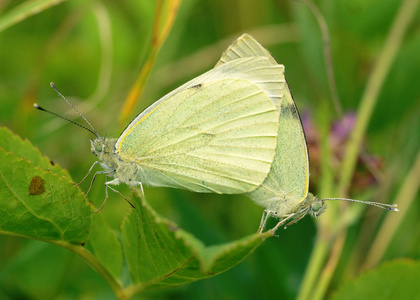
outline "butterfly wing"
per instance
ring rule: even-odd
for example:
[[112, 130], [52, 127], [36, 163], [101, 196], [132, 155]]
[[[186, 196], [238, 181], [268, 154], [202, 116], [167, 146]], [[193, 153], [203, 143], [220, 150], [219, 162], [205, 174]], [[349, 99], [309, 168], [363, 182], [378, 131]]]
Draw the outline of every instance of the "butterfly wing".
[[261, 76], [265, 76], [265, 80], [266, 84], [271, 83], [273, 89], [277, 89], [275, 93], [270, 93], [270, 98], [276, 107], [277, 113], [280, 114], [281, 100], [285, 91], [286, 82], [284, 76], [284, 66], [277, 63], [276, 61], [269, 51], [265, 48], [249, 34], [244, 34], [233, 42], [224, 53], [216, 65], [216, 67], [220, 66], [224, 64], [228, 64], [234, 61], [239, 61], [245, 58], [258, 58], [265, 57], [273, 69], [280, 68], [283, 70], [280, 80], [283, 83], [279, 85], [277, 81], [271, 81], [279, 75], [265, 70], [260, 70], [266, 74], [259, 75]]
[[278, 141], [275, 155], [271, 170], [262, 185], [248, 194], [250, 198], [264, 207], [268, 210], [276, 211], [278, 216], [282, 216], [294, 212], [299, 205], [306, 197], [308, 193], [309, 175], [309, 162], [308, 153], [305, 136], [299, 115], [291, 94], [288, 87], [281, 104], [281, 114], [279, 120]]
[[248, 81], [237, 79], [224, 79], [198, 85], [177, 93], [157, 106], [121, 136], [117, 145], [117, 150], [121, 159], [137, 164], [141, 182], [149, 185], [182, 188], [198, 192], [241, 193], [253, 190], [262, 183], [269, 172], [275, 151], [278, 121], [274, 106], [262, 90]]
[[[278, 93], [282, 97], [272, 99], [273, 103], [279, 107], [280, 114], [277, 141], [277, 146], [275, 155], [271, 170], [262, 185], [248, 194], [249, 197], [267, 209], [273, 211], [277, 211], [278, 215], [281, 216], [293, 212], [298, 205], [305, 199], [308, 193], [309, 175], [309, 160], [306, 140], [298, 111], [295, 104], [286, 82], [284, 85], [284, 93]], [[276, 61], [269, 51], [265, 48], [249, 34], [244, 34], [229, 46], [216, 65], [217, 66], [246, 57], [267, 57], [270, 62], [274, 65], [278, 65]]]
[[[284, 92], [285, 79], [284, 76], [284, 65], [273, 64], [270, 58], [262, 56], [260, 57], [250, 54], [249, 56], [224, 63], [220, 60], [215, 68], [191, 80], [172, 91], [151, 105], [138, 115], [128, 126], [125, 131], [130, 130], [132, 126], [136, 125], [138, 121], [148, 114], [158, 106], [169, 98], [184, 90], [198, 85], [207, 82], [225, 79], [242, 79], [247, 80], [255, 84], [265, 92], [276, 106], [277, 113], [279, 113], [280, 105], [280, 100]], [[225, 56], [226, 50], [221, 59]]]
[[246, 57], [264, 57], [268, 58], [273, 65], [278, 65], [277, 61], [274, 58], [268, 50], [264, 47], [249, 34], [244, 34], [234, 41], [223, 54], [216, 66], [235, 60]]
[[[267, 112], [270, 116], [264, 121], [271, 122], [271, 126], [264, 125], [259, 112], [252, 116], [259, 108], [258, 100], [267, 105], [266, 100], [262, 96], [268, 97], [275, 105], [277, 117], [280, 112], [279, 104], [285, 90], [284, 67], [273, 63], [273, 59], [267, 56], [258, 57], [251, 53], [243, 58], [231, 60], [226, 59], [208, 72], [188, 82], [157, 101], [135, 118], [121, 135], [116, 144], [118, 153], [123, 160], [130, 161], [137, 158], [136, 163], [141, 169], [140, 180], [145, 184], [183, 188], [197, 192], [240, 193], [255, 189], [266, 177], [273, 159], [273, 135], [277, 136], [277, 130], [273, 131], [273, 123], [277, 127], [277, 121], [272, 120], [272, 114]], [[235, 104], [240, 115], [235, 116], [243, 120], [232, 120], [230, 125], [225, 122], [230, 113], [221, 114], [219, 106], [212, 104], [205, 105], [202, 101], [203, 97], [194, 93], [214, 94], [220, 99], [216, 101], [234, 108], [229, 101], [242, 96], [242, 92], [249, 95], [255, 92], [255, 86], [264, 93], [253, 96], [255, 102], [250, 104], [241, 100]], [[189, 130], [182, 119], [195, 111], [190, 108], [207, 107], [190, 120], [205, 120], [205, 116], [217, 116], [210, 125], [225, 123], [218, 132], [194, 132], [190, 130], [198, 124], [190, 124]], [[232, 93], [228, 96], [221, 91], [231, 89]], [[178, 106], [177, 114], [173, 113], [173, 106]], [[233, 129], [229, 128], [233, 123], [240, 127]], [[163, 127], [162, 120], [171, 119]], [[173, 128], [168, 133], [162, 134], [167, 128]], [[222, 132], [224, 126], [230, 133]], [[143, 145], [140, 150], [133, 145]], [[253, 124], [245, 128], [245, 123]], [[150, 131], [150, 126], [156, 129]], [[248, 52], [244, 48], [243, 53]]]

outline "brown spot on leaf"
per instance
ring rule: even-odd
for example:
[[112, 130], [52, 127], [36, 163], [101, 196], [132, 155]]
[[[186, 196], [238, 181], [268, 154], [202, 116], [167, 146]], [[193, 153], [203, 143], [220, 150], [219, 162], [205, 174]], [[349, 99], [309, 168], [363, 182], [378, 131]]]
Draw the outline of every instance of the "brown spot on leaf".
[[34, 176], [31, 180], [30, 184], [29, 185], [29, 195], [40, 195], [44, 193], [45, 191], [45, 180], [43, 179], [39, 176]]

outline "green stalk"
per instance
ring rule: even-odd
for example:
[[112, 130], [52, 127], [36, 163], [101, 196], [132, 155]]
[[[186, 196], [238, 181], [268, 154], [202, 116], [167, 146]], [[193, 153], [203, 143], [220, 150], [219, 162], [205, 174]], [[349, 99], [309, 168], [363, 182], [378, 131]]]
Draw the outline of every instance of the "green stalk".
[[66, 0], [34, 0], [32, 1], [26, 1], [15, 7], [8, 12], [2, 14], [0, 18], [0, 32], [1, 32], [14, 25], [19, 23], [19, 22], [23, 21], [32, 16], [40, 13], [48, 9], [65, 1]]
[[[313, 292], [318, 284], [319, 276], [328, 257], [331, 245], [332, 237], [333, 237], [329, 229], [336, 219], [336, 214], [338, 213], [336, 205], [331, 205], [334, 207], [329, 207], [328, 211], [316, 220], [318, 229], [315, 243], [311, 255], [308, 266], [305, 273], [297, 299], [300, 300], [313, 299]], [[330, 113], [327, 107], [319, 107], [317, 118], [319, 126], [318, 129], [322, 138], [320, 141], [321, 157], [321, 169], [320, 173], [323, 174], [320, 184], [319, 190], [321, 195], [330, 195], [332, 191], [334, 177], [331, 169], [329, 163], [331, 161], [332, 153], [329, 144]]]
[[355, 167], [356, 162], [360, 149], [363, 137], [365, 136], [366, 129], [372, 115], [373, 110], [377, 102], [379, 94], [382, 89], [383, 85], [400, 47], [402, 43], [403, 37], [414, 18], [419, 0], [404, 0], [401, 4], [398, 12], [384, 46], [381, 52], [367, 84], [365, 91], [362, 97], [360, 107], [358, 111], [356, 123], [348, 144], [342, 168], [342, 175], [339, 184], [339, 196], [344, 197], [347, 193]]
[[[339, 196], [344, 197], [349, 186], [354, 172], [356, 160], [359, 154], [359, 149], [374, 108], [383, 85], [402, 42], [404, 35], [413, 19], [416, 8], [418, 4], [418, 0], [405, 0], [401, 5], [395, 19], [390, 32], [377, 62], [368, 81], [365, 92], [362, 97], [361, 103], [355, 128], [351, 136], [346, 150], [346, 154], [342, 169], [342, 175], [338, 187]], [[340, 256], [347, 232], [345, 228], [334, 232], [333, 237], [329, 233], [328, 226], [319, 226], [319, 232], [302, 285], [297, 300], [316, 299], [322, 299], [324, 298]], [[327, 261], [327, 257], [330, 257], [322, 272], [321, 271], [322, 265]], [[333, 245], [329, 245], [331, 240], [335, 240]]]
[[[351, 179], [354, 172], [356, 161], [359, 154], [361, 143], [365, 133], [380, 92], [394, 60], [402, 43], [403, 37], [414, 17], [419, 0], [405, 0], [401, 4], [381, 53], [369, 79], [364, 93], [361, 102], [355, 127], [348, 143], [342, 169], [342, 175], [338, 186], [339, 196], [344, 197], [350, 185]], [[324, 299], [333, 275], [341, 253], [347, 232], [344, 228], [339, 234], [332, 247], [333, 250], [330, 255], [330, 259], [325, 266], [323, 271], [320, 275], [318, 284], [315, 285], [316, 289], [313, 294], [315, 299]]]
[[60, 241], [49, 241], [52, 243], [70, 250], [79, 256], [89, 264], [108, 284], [111, 288], [119, 300], [129, 300], [130, 298], [126, 293], [123, 288], [122, 284], [115, 278], [112, 275], [98, 259], [89, 251], [84, 248], [84, 247], [66, 242]]
[[[171, 0], [167, 1], [163, 0], [157, 0], [156, 5], [151, 43], [145, 62], [140, 71], [126, 99], [120, 114], [119, 121], [120, 124], [125, 124], [127, 119], [131, 114], [137, 102], [143, 93], [146, 84], [158, 54], [172, 27], [177, 15], [181, 0]], [[165, 8], [169, 12], [165, 15]]]
[[328, 254], [329, 250], [329, 245], [324, 237], [321, 237], [318, 233], [314, 247], [312, 250], [311, 255], [308, 266], [305, 273], [299, 293], [296, 300], [301, 300], [312, 299], [312, 294], [320, 272], [325, 262], [325, 258]]
[[407, 175], [405, 180], [394, 202], [398, 205], [400, 212], [396, 214], [387, 214], [387, 215], [375, 239], [363, 265], [363, 269], [374, 267], [382, 258], [399, 226], [408, 212], [412, 203], [416, 196], [420, 183], [419, 179], [420, 177], [420, 150], [413, 165], [413, 166]]

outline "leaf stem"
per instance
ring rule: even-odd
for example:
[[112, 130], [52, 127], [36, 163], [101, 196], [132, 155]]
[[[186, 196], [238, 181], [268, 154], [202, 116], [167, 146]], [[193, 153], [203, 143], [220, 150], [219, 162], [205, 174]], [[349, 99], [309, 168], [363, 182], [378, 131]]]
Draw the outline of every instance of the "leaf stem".
[[63, 241], [49, 241], [52, 243], [70, 250], [79, 256], [84, 260], [106, 281], [113, 291], [119, 300], [127, 300], [131, 298], [126, 294], [120, 281], [112, 276], [112, 275], [100, 261], [89, 251], [80, 245], [73, 244]]

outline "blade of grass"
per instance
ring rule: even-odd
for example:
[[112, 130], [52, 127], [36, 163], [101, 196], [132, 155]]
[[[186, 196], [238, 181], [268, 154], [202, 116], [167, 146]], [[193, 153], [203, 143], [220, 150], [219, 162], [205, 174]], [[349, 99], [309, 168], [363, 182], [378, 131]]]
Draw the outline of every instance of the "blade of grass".
[[398, 204], [400, 211], [398, 214], [388, 214], [385, 219], [375, 239], [363, 265], [363, 269], [373, 268], [380, 261], [389, 245], [399, 226], [402, 222], [406, 214], [408, 213], [410, 206], [415, 198], [420, 184], [419, 177], [420, 179], [420, 151], [419, 151], [413, 166], [409, 172], [398, 194], [394, 203]]
[[360, 107], [358, 111], [355, 127], [348, 143], [342, 169], [342, 173], [338, 187], [339, 197], [345, 196], [350, 185], [356, 162], [360, 150], [360, 146], [373, 111], [386, 78], [394, 61], [400, 47], [405, 34], [415, 15], [419, 0], [404, 0], [401, 4], [389, 34], [367, 83], [366, 88], [362, 96]]
[[6, 29], [22, 21], [51, 7], [59, 4], [66, 0], [38, 0], [34, 1], [27, 1], [15, 7], [5, 14], [0, 18], [0, 33]]
[[[127, 97], [120, 114], [119, 119], [119, 125], [124, 124], [133, 111], [134, 107], [142, 94], [146, 83], [148, 79], [156, 58], [175, 20], [181, 1], [182, 0], [172, 0], [168, 1], [160, 0], [156, 0], [156, 7], [150, 49], [145, 62], [132, 87]], [[166, 7], [168, 11], [167, 16], [162, 27], [161, 24], [161, 20]]]
[[302, 2], [311, 10], [317, 21], [322, 35], [323, 47], [324, 60], [326, 68], [327, 76], [328, 81], [330, 90], [331, 98], [336, 114], [341, 117], [343, 115], [343, 111], [339, 97], [335, 80], [334, 67], [332, 58], [330, 36], [328, 26], [326, 21], [322, 14], [318, 8], [312, 0], [298, 0]]
[[[367, 84], [367, 86], [362, 98], [357, 121], [355, 128], [349, 141], [343, 166], [341, 179], [338, 186], [339, 196], [344, 197], [350, 183], [355, 166], [356, 158], [358, 157], [360, 146], [374, 107], [387, 75], [399, 49], [404, 35], [412, 20], [418, 4], [418, 0], [405, 0], [401, 5], [379, 58]], [[346, 235], [346, 227], [336, 231], [333, 237], [326, 226], [319, 226], [319, 231], [317, 241], [307, 269], [301, 290], [298, 296], [298, 300], [311, 299], [323, 299], [330, 283], [333, 274], [339, 259]], [[322, 271], [320, 269], [324, 260], [326, 262]], [[329, 245], [331, 240], [335, 240], [333, 245]]]
[[[394, 60], [402, 43], [404, 35], [414, 17], [419, 0], [405, 0], [401, 4], [393, 23], [389, 34], [380, 54], [377, 62], [368, 81], [366, 89], [362, 97], [361, 103], [355, 127], [348, 144], [345, 159], [343, 165], [341, 179], [339, 183], [338, 190], [340, 196], [345, 196], [351, 181], [352, 175], [354, 172], [356, 160], [359, 154], [360, 146], [368, 124], [377, 101], [380, 92]], [[316, 290], [312, 293], [313, 299], [324, 299], [333, 274], [339, 259], [340, 254], [343, 247], [347, 231], [345, 228], [339, 234], [332, 247], [334, 255], [330, 255], [318, 282], [314, 286]]]

